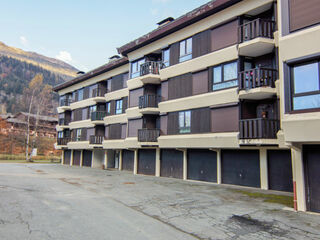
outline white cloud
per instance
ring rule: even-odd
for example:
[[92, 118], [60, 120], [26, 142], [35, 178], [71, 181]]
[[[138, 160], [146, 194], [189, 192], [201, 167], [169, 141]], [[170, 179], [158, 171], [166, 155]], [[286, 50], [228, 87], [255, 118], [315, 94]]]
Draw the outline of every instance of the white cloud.
[[24, 36], [20, 36], [20, 42], [23, 46], [27, 46], [28, 45], [28, 41], [26, 37]]
[[70, 53], [66, 51], [60, 51], [58, 55], [56, 55], [56, 58], [60, 60], [64, 61], [68, 63], [71, 63], [72, 62], [72, 58]]

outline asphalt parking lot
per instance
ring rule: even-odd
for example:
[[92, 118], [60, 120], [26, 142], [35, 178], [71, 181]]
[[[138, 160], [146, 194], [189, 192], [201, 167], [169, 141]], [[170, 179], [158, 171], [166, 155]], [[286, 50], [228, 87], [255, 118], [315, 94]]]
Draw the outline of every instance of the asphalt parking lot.
[[320, 239], [320, 215], [307, 213], [295, 212], [284, 204], [266, 201], [266, 197], [259, 197], [272, 192], [266, 191], [220, 185], [135, 175], [125, 172], [45, 164], [0, 164], [0, 239], [75, 239], [79, 240], [86, 239], [201, 239]]

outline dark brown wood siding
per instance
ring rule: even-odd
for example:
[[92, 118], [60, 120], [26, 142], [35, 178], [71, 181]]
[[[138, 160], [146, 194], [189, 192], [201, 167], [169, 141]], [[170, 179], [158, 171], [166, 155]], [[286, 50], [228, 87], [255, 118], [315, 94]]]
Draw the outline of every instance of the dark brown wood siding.
[[191, 73], [187, 73], [182, 75], [171, 78], [168, 81], [168, 98], [169, 100], [186, 97], [192, 95], [192, 75]]
[[216, 28], [211, 31], [211, 50], [214, 51], [230, 46], [237, 43], [238, 39], [237, 35], [238, 27], [238, 20], [235, 20], [231, 22], [223, 25]]
[[180, 43], [179, 42], [172, 44], [170, 47], [170, 66], [174, 65], [178, 63], [179, 63], [180, 47]]
[[129, 106], [132, 107], [137, 107], [139, 104], [139, 97], [143, 95], [143, 88], [137, 88], [139, 89], [130, 90], [129, 97]]
[[231, 107], [227, 107], [221, 108], [211, 109], [211, 130], [216, 133], [219, 132], [237, 132], [239, 128], [239, 107], [237, 106], [233, 106]]
[[111, 84], [111, 91], [115, 91], [123, 88], [123, 74], [122, 74], [112, 77]]
[[122, 113], [126, 113], [125, 112], [128, 107], [128, 97], [125, 97], [121, 99], [123, 100], [122, 107]]
[[196, 109], [192, 110], [191, 115], [191, 133], [206, 133], [210, 132], [210, 109], [208, 108], [199, 108], [201, 109]]
[[207, 93], [209, 89], [208, 88], [208, 70], [204, 70], [206, 71], [203, 71], [195, 73], [192, 74], [192, 95], [200, 94], [205, 93]]
[[320, 23], [320, 4], [319, 0], [289, 0], [289, 5], [290, 31], [294, 31], [300, 29], [319, 23]]
[[203, 32], [197, 34], [192, 37], [192, 58], [195, 58], [206, 54], [210, 52], [211, 48], [211, 31], [209, 30], [207, 30]]
[[110, 125], [109, 126], [109, 138], [107, 139], [121, 139], [122, 128], [121, 124], [112, 124]]
[[179, 133], [178, 116], [178, 112], [170, 112], [172, 113], [168, 113], [167, 126], [168, 126], [167, 129], [167, 134], [170, 135], [174, 135]]

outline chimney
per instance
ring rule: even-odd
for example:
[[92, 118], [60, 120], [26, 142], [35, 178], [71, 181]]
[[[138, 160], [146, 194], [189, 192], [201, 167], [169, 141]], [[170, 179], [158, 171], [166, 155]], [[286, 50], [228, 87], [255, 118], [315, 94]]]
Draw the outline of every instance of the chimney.
[[78, 76], [85, 74], [86, 73], [82, 71], [78, 71], [77, 73], [77, 77]]
[[119, 59], [122, 58], [118, 55], [114, 55], [109, 58], [109, 63]]
[[175, 20], [173, 19], [175, 18], [169, 17], [157, 23], [158, 27], [161, 27]]

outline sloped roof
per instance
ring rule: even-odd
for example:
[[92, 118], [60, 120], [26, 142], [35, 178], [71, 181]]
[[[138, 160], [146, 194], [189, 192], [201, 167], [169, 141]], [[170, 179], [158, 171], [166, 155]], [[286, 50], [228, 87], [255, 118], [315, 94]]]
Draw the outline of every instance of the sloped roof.
[[[58, 121], [58, 118], [48, 116], [40, 115], [39, 114], [39, 119], [43, 121], [56, 122]], [[38, 116], [35, 114], [31, 114], [24, 112], [21, 112], [17, 113], [15, 116], [14, 114], [14, 118], [15, 118], [19, 115], [21, 114], [25, 116], [30, 116], [31, 118], [35, 118]]]

